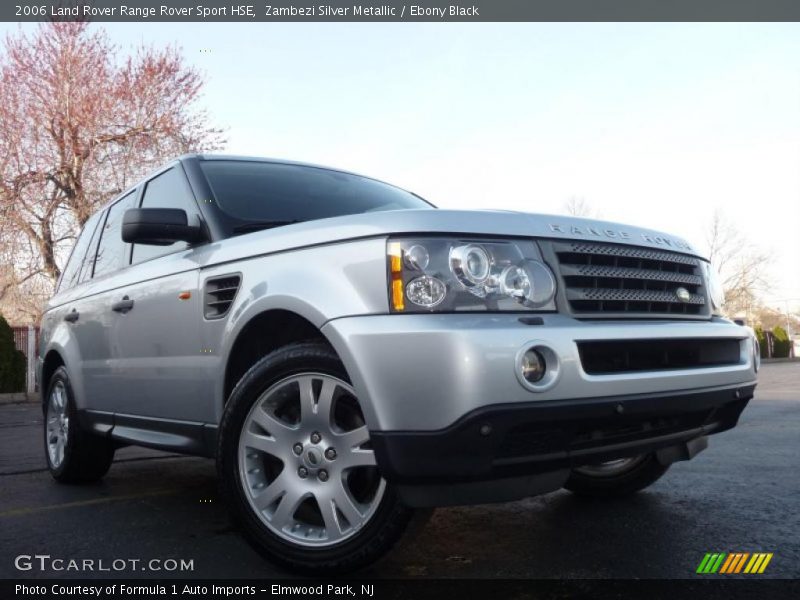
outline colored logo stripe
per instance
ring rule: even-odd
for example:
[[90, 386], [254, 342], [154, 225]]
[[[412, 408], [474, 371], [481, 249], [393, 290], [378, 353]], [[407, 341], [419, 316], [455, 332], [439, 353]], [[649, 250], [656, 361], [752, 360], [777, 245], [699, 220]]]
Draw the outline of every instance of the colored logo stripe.
[[735, 568], [732, 572], [736, 573], [740, 573], [745, 563], [749, 556], [749, 553], [742, 553], [738, 562], [735, 567]]
[[763, 573], [768, 563], [770, 562], [773, 555], [772, 553], [755, 553], [750, 561], [744, 571], [746, 573]]
[[730, 556], [730, 561], [726, 563], [726, 564], [720, 572], [724, 574], [737, 573], [741, 570], [743, 566], [749, 555], [749, 553], [732, 553]]
[[733, 554], [729, 554], [722, 567], [720, 571], [720, 573], [728, 573], [730, 567], [734, 561], [736, 557], [736, 554], [732, 553]]
[[707, 553], [696, 572], [703, 574], [711, 574], [716, 573], [726, 555], [725, 553]]
[[710, 560], [711, 555], [710, 553], [706, 553], [703, 559], [695, 572], [699, 574], [706, 573], [706, 569], [707, 565]]
[[699, 574], [736, 574], [744, 572], [746, 574], [763, 574], [767, 566], [773, 557], [773, 553], [732, 553], [706, 553], [696, 571]]

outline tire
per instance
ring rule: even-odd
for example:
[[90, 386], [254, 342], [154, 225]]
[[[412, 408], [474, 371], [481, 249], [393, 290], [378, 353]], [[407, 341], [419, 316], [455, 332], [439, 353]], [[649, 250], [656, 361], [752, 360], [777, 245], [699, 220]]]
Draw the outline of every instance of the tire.
[[49, 472], [55, 480], [61, 483], [86, 483], [98, 481], [107, 473], [113, 460], [115, 449], [113, 442], [81, 429], [78, 420], [74, 394], [66, 368], [62, 366], [55, 371], [50, 381], [43, 407], [44, 415], [44, 440], [45, 454]]
[[224, 498], [248, 540], [264, 557], [291, 571], [319, 575], [354, 571], [379, 559], [400, 539], [414, 512], [401, 503], [393, 487], [380, 478], [360, 408], [344, 368], [334, 351], [324, 343], [313, 341], [292, 344], [276, 350], [256, 363], [239, 381], [226, 404], [220, 427], [217, 465]]
[[590, 498], [615, 498], [627, 496], [646, 488], [663, 476], [670, 466], [658, 462], [654, 454], [647, 454], [639, 456], [587, 466], [574, 469], [564, 487], [577, 495]]

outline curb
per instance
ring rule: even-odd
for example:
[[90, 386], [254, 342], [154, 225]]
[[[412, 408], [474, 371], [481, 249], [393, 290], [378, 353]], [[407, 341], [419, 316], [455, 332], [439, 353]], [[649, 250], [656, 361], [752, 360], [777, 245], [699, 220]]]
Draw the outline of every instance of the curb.
[[761, 358], [761, 364], [788, 363], [800, 362], [800, 357], [789, 357], [787, 358]]

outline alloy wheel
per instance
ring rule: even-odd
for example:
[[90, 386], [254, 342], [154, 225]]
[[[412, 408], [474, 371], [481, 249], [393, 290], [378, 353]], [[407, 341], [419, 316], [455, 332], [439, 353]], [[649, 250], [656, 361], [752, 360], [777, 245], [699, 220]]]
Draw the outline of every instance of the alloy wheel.
[[612, 477], [620, 475], [626, 472], [644, 460], [646, 455], [622, 458], [590, 465], [585, 465], [574, 470], [585, 475], [600, 477]]
[[56, 469], [63, 463], [69, 430], [69, 417], [67, 411], [67, 400], [66, 389], [62, 381], [57, 381], [53, 386], [48, 400], [46, 418], [47, 449], [51, 465]]
[[337, 544], [353, 536], [368, 523], [382, 499], [386, 485], [378, 472], [366, 425], [353, 388], [341, 379], [323, 373], [305, 373], [286, 378], [273, 385], [258, 398], [245, 419], [238, 444], [238, 459], [241, 483], [250, 506], [261, 521], [279, 537], [296, 544], [321, 547]]

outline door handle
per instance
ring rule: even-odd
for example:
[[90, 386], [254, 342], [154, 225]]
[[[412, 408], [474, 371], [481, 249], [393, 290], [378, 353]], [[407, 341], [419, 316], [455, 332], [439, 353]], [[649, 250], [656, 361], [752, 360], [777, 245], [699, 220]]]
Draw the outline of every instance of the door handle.
[[66, 315], [64, 317], [64, 321], [66, 321], [72, 323], [76, 322], [79, 318], [79, 313], [75, 310], [77, 309], [74, 309]]
[[112, 305], [112, 310], [120, 313], [124, 314], [131, 310], [134, 305], [134, 301], [127, 296], [125, 296], [121, 301], [117, 302]]

